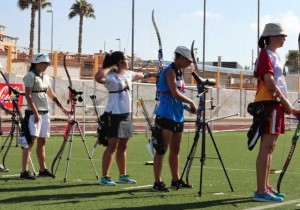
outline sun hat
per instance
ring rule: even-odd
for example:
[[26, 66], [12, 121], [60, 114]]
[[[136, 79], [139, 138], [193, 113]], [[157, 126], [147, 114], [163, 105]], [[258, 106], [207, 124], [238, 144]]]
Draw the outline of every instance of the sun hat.
[[35, 55], [34, 56], [32, 63], [36, 64], [44, 62], [50, 63], [51, 62], [47, 53], [39, 53]]
[[175, 49], [175, 53], [178, 53], [186, 58], [190, 61], [192, 62], [191, 50], [185, 46], [179, 46]]
[[282, 26], [280, 25], [282, 24], [276, 23], [270, 23], [266, 24], [263, 32], [261, 36], [261, 37], [276, 36], [280, 35], [287, 36], [287, 35], [284, 30]]

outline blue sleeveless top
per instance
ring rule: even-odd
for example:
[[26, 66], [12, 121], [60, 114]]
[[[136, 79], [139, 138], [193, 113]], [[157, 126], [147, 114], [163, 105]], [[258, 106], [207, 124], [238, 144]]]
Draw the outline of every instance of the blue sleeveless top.
[[174, 63], [171, 63], [171, 64], [164, 68], [161, 73], [158, 80], [157, 86], [159, 93], [159, 104], [156, 110], [156, 115], [165, 118], [170, 119], [176, 122], [184, 122], [184, 118], [183, 114], [184, 108], [185, 107], [184, 103], [178, 100], [174, 97], [173, 96], [167, 83], [166, 74], [169, 70], [174, 71], [175, 71], [176, 75], [176, 79], [177, 87], [182, 94], [185, 92], [185, 86], [183, 78], [182, 71], [174, 66]]

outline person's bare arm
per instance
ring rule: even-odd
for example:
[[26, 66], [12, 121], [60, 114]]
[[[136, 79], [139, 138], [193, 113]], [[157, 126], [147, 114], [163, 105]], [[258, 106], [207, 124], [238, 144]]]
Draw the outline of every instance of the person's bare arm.
[[177, 87], [176, 79], [176, 75], [174, 71], [170, 69], [166, 74], [166, 76], [167, 82], [173, 96], [174, 97], [178, 100], [190, 105], [190, 107], [192, 110], [192, 112], [196, 112], [196, 107], [193, 101], [181, 93], [180, 92]]
[[105, 84], [106, 82], [106, 75], [111, 71], [115, 71], [117, 68], [117, 66], [115, 65], [108, 67], [104, 69], [100, 70], [96, 73], [94, 77], [95, 81], [101, 84]]

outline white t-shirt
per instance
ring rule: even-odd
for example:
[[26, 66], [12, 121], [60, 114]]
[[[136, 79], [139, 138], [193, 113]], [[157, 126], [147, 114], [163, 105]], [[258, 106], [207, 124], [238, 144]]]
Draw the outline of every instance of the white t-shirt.
[[118, 74], [115, 72], [109, 72], [106, 77], [106, 82], [104, 85], [109, 92], [122, 90], [127, 87], [129, 88], [125, 90], [120, 92], [114, 93], [109, 93], [108, 100], [108, 102], [105, 110], [106, 112], [110, 112], [113, 114], [121, 114], [128, 113], [132, 112], [131, 105], [132, 100], [131, 96], [132, 86], [132, 80], [133, 80], [135, 76], [135, 72], [127, 70], [125, 70], [122, 75]]
[[267, 50], [267, 53], [271, 59], [273, 68], [274, 76], [274, 81], [276, 85], [277, 86], [279, 87], [281, 92], [284, 94], [285, 98], [287, 98], [287, 87], [284, 75], [283, 74], [284, 65], [283, 64], [278, 54], [273, 52], [269, 50]]

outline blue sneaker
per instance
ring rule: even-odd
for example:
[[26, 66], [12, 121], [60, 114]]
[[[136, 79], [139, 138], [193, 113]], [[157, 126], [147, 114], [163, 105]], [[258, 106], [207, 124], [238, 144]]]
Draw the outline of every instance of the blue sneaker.
[[130, 178], [129, 179], [129, 175], [121, 175], [120, 174], [118, 183], [121, 183], [134, 184], [136, 183], [136, 181]]
[[264, 193], [260, 193], [254, 192], [254, 194], [253, 201], [266, 202], [282, 202], [284, 198], [276, 196], [272, 194], [269, 190], [265, 190], [265, 192]]
[[104, 176], [106, 177], [103, 177], [101, 178], [99, 183], [101, 184], [99, 185], [108, 186], [114, 186], [117, 184], [113, 181], [111, 181], [110, 177]]
[[274, 188], [269, 188], [268, 190], [274, 195], [278, 197], [285, 198], [285, 194], [284, 193], [280, 193], [273, 189]]

